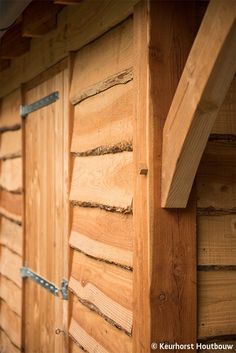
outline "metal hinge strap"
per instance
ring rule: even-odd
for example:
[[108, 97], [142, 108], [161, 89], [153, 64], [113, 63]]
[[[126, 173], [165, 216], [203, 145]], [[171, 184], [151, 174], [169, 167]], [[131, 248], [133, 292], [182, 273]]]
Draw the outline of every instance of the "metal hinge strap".
[[28, 115], [29, 114], [55, 102], [55, 101], [59, 99], [59, 93], [60, 92], [56, 91], [45, 97], [29, 105], [21, 105], [20, 108], [20, 115], [22, 118], [26, 118]]
[[62, 279], [61, 283], [61, 287], [60, 289], [58, 288], [52, 283], [48, 281], [30, 269], [26, 267], [22, 267], [20, 270], [21, 277], [24, 278], [29, 278], [47, 290], [54, 295], [57, 296], [61, 295], [64, 300], [68, 300], [68, 281], [64, 279]]

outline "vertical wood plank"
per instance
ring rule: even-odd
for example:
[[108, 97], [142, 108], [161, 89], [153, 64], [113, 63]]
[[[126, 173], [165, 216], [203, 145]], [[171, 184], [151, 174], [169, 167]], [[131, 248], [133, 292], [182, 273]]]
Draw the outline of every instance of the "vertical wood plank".
[[[138, 352], [143, 353], [151, 352], [151, 342], [164, 342], [195, 343], [196, 337], [196, 210], [194, 194], [186, 210], [167, 210], [161, 209], [161, 169], [162, 131], [167, 114], [184, 65], [194, 39], [195, 31], [195, 2], [150, 1], [141, 3], [136, 6], [134, 14], [135, 26], [135, 42], [138, 49], [136, 53], [135, 76], [137, 96], [136, 104], [135, 137], [134, 150], [136, 165], [135, 174], [134, 223], [136, 225], [134, 257], [134, 300], [135, 304], [134, 317], [134, 353]], [[142, 173], [147, 169], [147, 176]]]

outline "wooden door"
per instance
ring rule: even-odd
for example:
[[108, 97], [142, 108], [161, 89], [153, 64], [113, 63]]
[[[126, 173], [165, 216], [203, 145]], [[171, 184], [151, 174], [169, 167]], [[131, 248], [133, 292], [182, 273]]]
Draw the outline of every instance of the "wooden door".
[[[24, 134], [25, 143], [24, 147], [25, 213], [25, 265], [44, 278], [59, 287], [62, 279], [67, 279], [68, 258], [67, 254], [68, 244], [67, 236], [68, 232], [68, 130], [67, 97], [67, 70], [64, 69], [43, 82], [39, 82], [32, 88], [26, 90], [24, 94], [25, 104], [31, 104], [55, 91], [59, 91], [59, 100], [28, 115], [25, 121]], [[67, 353], [67, 340], [65, 334], [55, 335], [56, 328], [67, 331], [67, 301], [55, 296], [27, 277], [24, 281], [24, 344], [26, 353]]]

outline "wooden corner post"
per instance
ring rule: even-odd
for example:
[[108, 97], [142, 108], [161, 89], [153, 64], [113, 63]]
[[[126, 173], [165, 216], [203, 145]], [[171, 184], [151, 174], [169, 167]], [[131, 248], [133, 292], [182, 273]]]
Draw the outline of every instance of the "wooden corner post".
[[165, 1], [153, 1], [149, 2], [141, 1], [134, 9], [135, 81], [134, 147], [135, 169], [134, 214], [135, 237], [134, 244], [134, 325], [133, 330], [134, 344], [133, 353], [146, 353], [160, 351], [160, 342], [178, 343], [195, 343], [197, 334], [196, 297], [196, 209], [193, 192], [186, 210], [166, 210], [161, 208], [161, 173], [163, 128], [171, 102], [196, 33], [196, 24], [195, 2]]

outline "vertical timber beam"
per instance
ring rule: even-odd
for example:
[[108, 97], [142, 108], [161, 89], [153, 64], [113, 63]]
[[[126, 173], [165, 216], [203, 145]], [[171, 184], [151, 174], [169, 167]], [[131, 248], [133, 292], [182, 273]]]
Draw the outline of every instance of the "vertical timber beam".
[[[162, 136], [164, 124], [185, 63], [196, 34], [196, 14], [194, 1], [141, 1], [134, 9], [134, 40], [136, 48], [135, 71], [136, 97], [135, 105], [134, 132], [135, 177], [134, 206], [135, 241], [134, 254], [134, 325], [133, 330], [134, 344], [133, 353], [147, 353], [159, 350], [159, 342], [180, 343], [195, 343], [197, 334], [196, 277], [196, 204], [193, 190], [186, 210], [166, 210], [161, 208], [161, 176]], [[152, 342], [156, 342], [157, 346], [151, 346]]]

